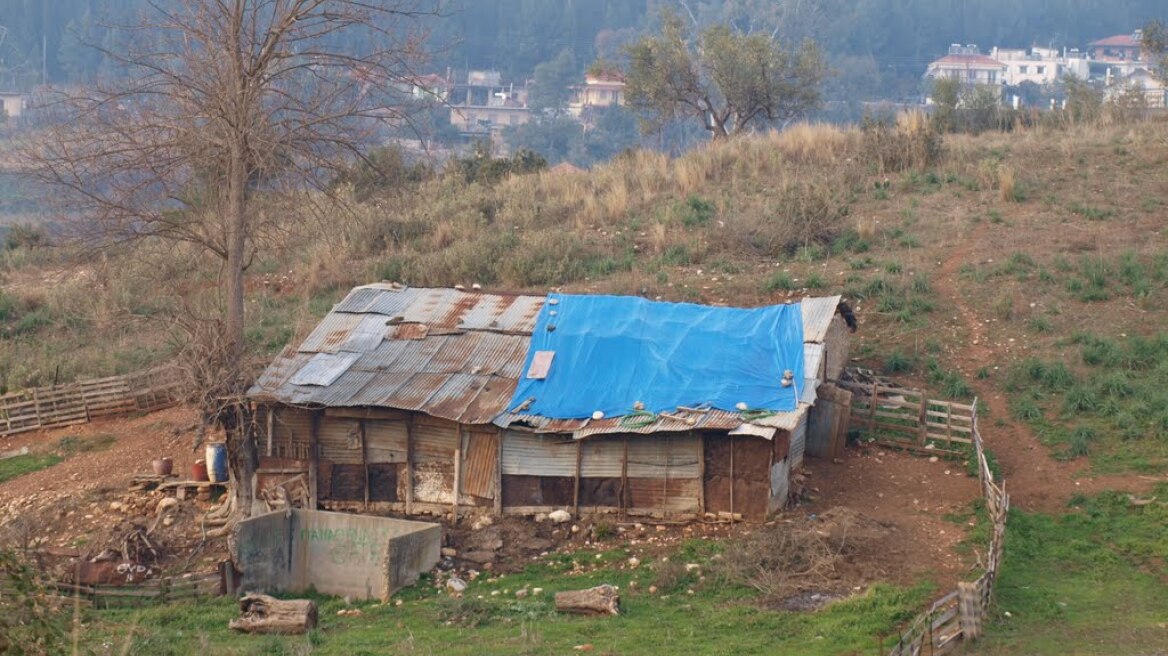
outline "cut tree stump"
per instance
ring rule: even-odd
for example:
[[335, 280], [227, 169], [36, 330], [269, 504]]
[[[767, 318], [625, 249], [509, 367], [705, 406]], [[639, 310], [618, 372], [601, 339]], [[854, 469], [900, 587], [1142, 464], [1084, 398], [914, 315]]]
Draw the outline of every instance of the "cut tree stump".
[[234, 630], [257, 634], [303, 634], [317, 625], [317, 607], [312, 600], [281, 600], [267, 595], [257, 594], [248, 594], [240, 599], [241, 618], [229, 621], [229, 627]]
[[555, 596], [555, 609], [560, 612], [575, 613], [593, 615], [619, 615], [619, 594], [614, 586], [605, 584], [585, 590], [557, 592]]

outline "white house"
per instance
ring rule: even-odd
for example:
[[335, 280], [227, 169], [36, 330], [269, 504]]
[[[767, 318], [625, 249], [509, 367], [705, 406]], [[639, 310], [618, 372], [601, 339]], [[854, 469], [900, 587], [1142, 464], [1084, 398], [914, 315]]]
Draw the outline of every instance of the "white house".
[[1051, 85], [1067, 75], [1073, 75], [1086, 80], [1090, 72], [1088, 60], [1076, 50], [1065, 52], [1049, 48], [1031, 48], [1029, 52], [1023, 49], [1010, 49], [993, 47], [990, 57], [1007, 67], [1002, 79], [1007, 86], [1016, 86], [1026, 82], [1042, 85]]
[[1006, 65], [994, 58], [981, 54], [976, 45], [968, 45], [952, 44], [948, 54], [930, 63], [926, 72], [926, 77], [932, 79], [955, 79], [964, 84], [998, 86], [1002, 84], [1007, 70]]
[[21, 116], [26, 106], [27, 95], [17, 92], [0, 92], [0, 107], [3, 111], [3, 115], [9, 118], [17, 118]]

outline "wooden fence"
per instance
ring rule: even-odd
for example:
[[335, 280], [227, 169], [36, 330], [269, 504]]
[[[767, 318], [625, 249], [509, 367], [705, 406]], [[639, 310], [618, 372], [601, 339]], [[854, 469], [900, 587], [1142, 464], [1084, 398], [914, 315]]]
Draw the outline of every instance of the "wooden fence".
[[1001, 561], [1006, 522], [1009, 506], [1009, 497], [1005, 490], [1004, 481], [996, 481], [986, 459], [983, 442], [979, 432], [975, 401], [970, 408], [970, 425], [969, 438], [974, 448], [981, 487], [992, 529], [990, 541], [987, 547], [981, 575], [974, 582], [960, 582], [957, 589], [938, 599], [926, 612], [914, 618], [887, 656], [939, 656], [952, 652], [962, 640], [974, 640], [982, 635], [982, 620], [993, 600], [993, 592]]
[[30, 389], [0, 396], [0, 437], [38, 429], [85, 423], [95, 418], [121, 415], [150, 411], [173, 405], [179, 400], [179, 378], [171, 368], [163, 367], [126, 375], [79, 381], [63, 385]]
[[949, 453], [963, 453], [972, 442], [974, 406], [948, 401], [929, 399], [920, 391], [903, 389], [876, 381], [865, 383], [837, 380], [836, 385], [852, 393], [851, 425], [863, 428], [878, 442], [912, 450], [928, 448]]
[[[39, 585], [47, 598], [61, 605], [80, 603], [86, 606], [98, 608], [140, 606], [216, 597], [235, 591], [234, 568], [229, 561], [225, 561], [214, 571], [144, 580], [140, 583], [79, 585], [62, 581], [42, 580]], [[0, 580], [0, 594], [7, 594], [12, 590]]]

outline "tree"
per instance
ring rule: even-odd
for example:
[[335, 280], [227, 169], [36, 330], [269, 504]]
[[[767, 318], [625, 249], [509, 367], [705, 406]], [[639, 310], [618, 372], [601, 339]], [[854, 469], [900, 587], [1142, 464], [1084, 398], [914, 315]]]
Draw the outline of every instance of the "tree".
[[[424, 0], [196, 0], [179, 3], [152, 0], [139, 23], [117, 31], [129, 35], [121, 49], [104, 51], [105, 58], [118, 64], [121, 74], [88, 88], [61, 92], [50, 104], [48, 124], [28, 139], [24, 147], [31, 174], [52, 187], [70, 215], [84, 220], [78, 232], [105, 243], [152, 239], [193, 245], [218, 266], [221, 294], [218, 316], [186, 332], [199, 338], [196, 384], [206, 419], [218, 422], [229, 430], [241, 429], [238, 407], [228, 402], [245, 390], [245, 273], [262, 245], [262, 234], [274, 225], [259, 206], [274, 196], [304, 208], [329, 191], [329, 182], [355, 158], [359, 160], [381, 127], [408, 122], [402, 90], [420, 56], [419, 19], [428, 12]], [[242, 496], [250, 492], [247, 484], [238, 486]]]
[[565, 49], [551, 60], [537, 65], [534, 70], [534, 83], [529, 96], [529, 107], [534, 111], [542, 113], [546, 110], [557, 117], [566, 107], [570, 99], [571, 87], [577, 81], [580, 71], [575, 58], [570, 49]]
[[646, 131], [652, 131], [673, 120], [685, 117], [698, 118], [714, 138], [725, 138], [758, 123], [788, 120], [803, 114], [819, 105], [819, 85], [827, 71], [814, 44], [806, 40], [798, 51], [788, 52], [768, 34], [743, 34], [724, 26], [709, 27], [694, 38], [680, 17], [671, 12], [664, 12], [661, 35], [646, 36], [628, 48], [629, 59], [626, 93], [628, 105], [640, 114]]
[[1162, 79], [1168, 79], [1168, 24], [1158, 19], [1154, 19], [1146, 23], [1142, 31], [1141, 46], [1149, 57], [1157, 75]]

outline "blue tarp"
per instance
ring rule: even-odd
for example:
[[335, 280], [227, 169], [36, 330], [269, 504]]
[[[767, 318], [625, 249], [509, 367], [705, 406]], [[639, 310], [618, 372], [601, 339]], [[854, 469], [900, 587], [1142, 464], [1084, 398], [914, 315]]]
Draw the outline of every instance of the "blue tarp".
[[[520, 412], [556, 419], [584, 419], [599, 410], [607, 417], [629, 415], [639, 401], [647, 412], [675, 411], [678, 406], [694, 407], [704, 404], [734, 413], [743, 402], [750, 410], [793, 411], [797, 406], [797, 388], [803, 384], [803, 327], [799, 304], [746, 309], [659, 302], [633, 297], [551, 294], [537, 319], [519, 384], [508, 408], [514, 412], [530, 399], [535, 399]], [[555, 352], [545, 380], [527, 378], [536, 354], [548, 351]], [[783, 388], [781, 381], [785, 371], [792, 371], [794, 384]]]

